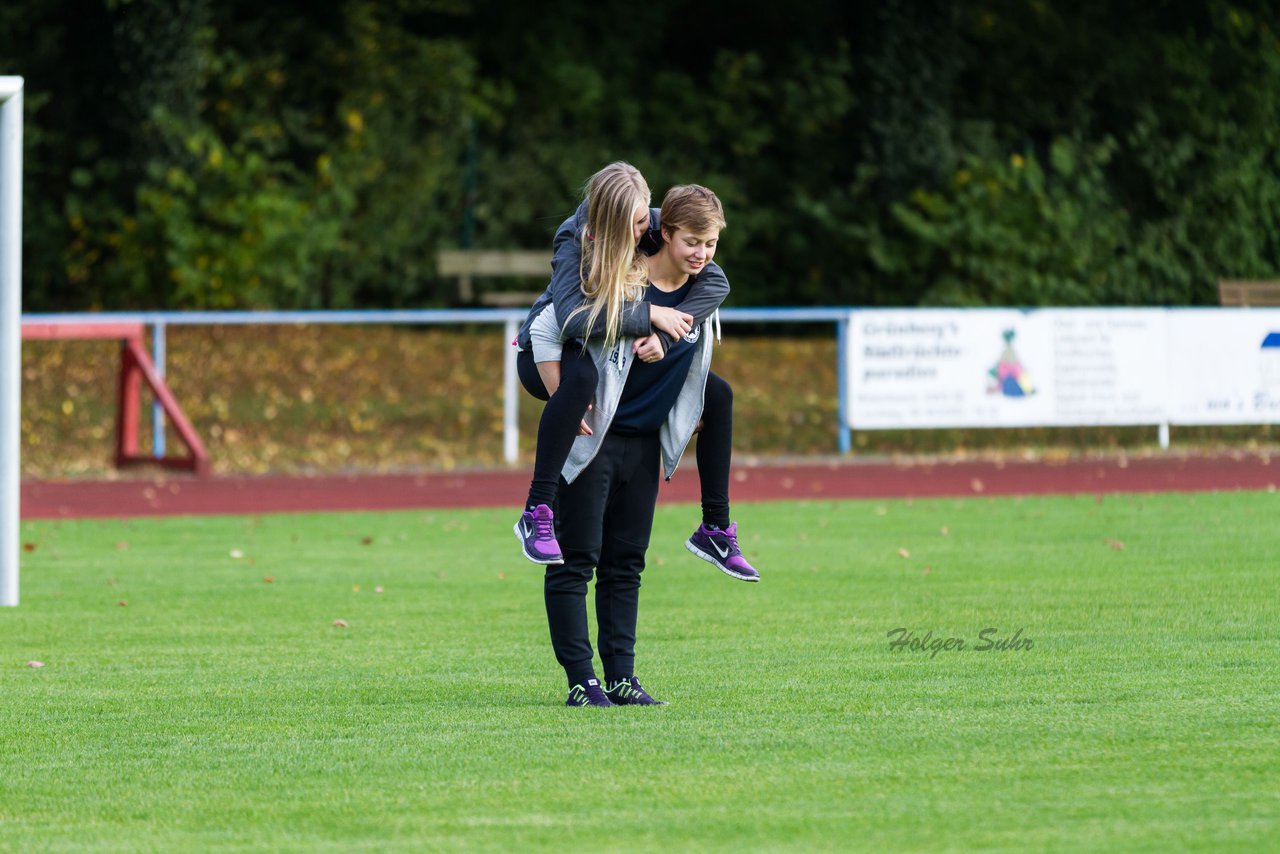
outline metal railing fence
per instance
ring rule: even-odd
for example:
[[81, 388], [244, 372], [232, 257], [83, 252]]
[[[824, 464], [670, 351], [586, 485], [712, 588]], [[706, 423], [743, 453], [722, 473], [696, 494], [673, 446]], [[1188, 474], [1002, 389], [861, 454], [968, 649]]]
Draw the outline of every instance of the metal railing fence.
[[[510, 346], [527, 314], [525, 309], [447, 309], [439, 310], [289, 311], [201, 311], [102, 313], [23, 314], [23, 324], [49, 324], [142, 323], [150, 329], [153, 362], [162, 378], [165, 374], [166, 330], [169, 326], [292, 325], [502, 325], [504, 345], [503, 398], [504, 404], [503, 429], [504, 460], [513, 464], [518, 458], [518, 403], [520, 391], [516, 371], [516, 348]], [[838, 402], [837, 449], [841, 454], [850, 451], [851, 435], [846, 415], [847, 391], [845, 348], [853, 308], [828, 307], [820, 308], [783, 307], [775, 308], [724, 308], [719, 313], [724, 324], [745, 323], [828, 323], [836, 325]], [[165, 456], [165, 420], [162, 408], [157, 403], [152, 410], [153, 455], [158, 458]]]

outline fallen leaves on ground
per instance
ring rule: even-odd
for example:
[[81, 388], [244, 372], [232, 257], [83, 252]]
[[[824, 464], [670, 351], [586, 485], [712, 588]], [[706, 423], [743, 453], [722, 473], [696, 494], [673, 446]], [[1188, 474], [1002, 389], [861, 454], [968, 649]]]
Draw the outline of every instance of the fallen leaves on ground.
[[[167, 380], [210, 453], [215, 475], [359, 470], [376, 472], [502, 465], [502, 329], [483, 325], [472, 330], [402, 326], [176, 326], [168, 331]], [[21, 477], [40, 479], [112, 474], [119, 343], [104, 341], [29, 341], [22, 344]], [[835, 337], [734, 336], [716, 356], [716, 371], [735, 388], [735, 453], [792, 456], [830, 454], [835, 444], [838, 404]], [[1043, 428], [856, 431], [853, 438], [858, 451], [874, 454], [961, 453], [966, 449], [1043, 447], [1034, 456], [1049, 462], [1066, 460], [1075, 448], [1113, 448], [1129, 442], [1147, 443], [1147, 428]], [[1179, 436], [1215, 442], [1275, 441], [1274, 425], [1180, 429]], [[541, 406], [521, 391], [519, 405], [522, 459], [530, 460]], [[140, 441], [149, 448], [150, 419], [142, 418]], [[171, 428], [166, 441], [177, 451], [182, 442]], [[142, 406], [149, 409], [153, 395], [143, 390]], [[733, 476], [739, 483], [748, 476], [739, 469]]]

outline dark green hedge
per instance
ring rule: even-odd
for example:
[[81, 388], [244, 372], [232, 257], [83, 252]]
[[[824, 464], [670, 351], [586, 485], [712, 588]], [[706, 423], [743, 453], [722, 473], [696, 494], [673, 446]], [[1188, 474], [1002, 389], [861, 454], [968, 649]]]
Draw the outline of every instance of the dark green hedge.
[[212, 307], [434, 306], [453, 303], [457, 290], [434, 274], [434, 253], [441, 247], [543, 248], [589, 174], [610, 159], [629, 159], [646, 173], [658, 199], [669, 183], [697, 181], [717, 189], [729, 209], [720, 258], [735, 285], [734, 304], [1192, 304], [1213, 302], [1217, 277], [1277, 277], [1280, 261], [1280, 8], [1269, 2], [1105, 2], [1101, 0], [996, 0], [770, 3], [511, 3], [494, 0], [371, 0], [330, 4], [231, 0], [14, 0], [0, 7], [0, 71], [27, 77], [25, 304], [28, 310]]

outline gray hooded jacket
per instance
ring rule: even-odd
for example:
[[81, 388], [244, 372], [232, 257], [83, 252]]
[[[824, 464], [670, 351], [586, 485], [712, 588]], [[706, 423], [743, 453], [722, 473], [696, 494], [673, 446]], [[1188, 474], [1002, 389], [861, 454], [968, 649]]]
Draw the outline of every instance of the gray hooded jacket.
[[[632, 340], [625, 337], [607, 350], [599, 339], [588, 340], [587, 348], [595, 362], [599, 376], [594, 405], [585, 418], [593, 434], [576, 438], [562, 472], [565, 482], [572, 482], [591, 462], [598, 452], [615, 414], [634, 359], [631, 349]], [[710, 369], [713, 344], [712, 321], [708, 318], [692, 330], [686, 340], [699, 345], [694, 354], [685, 382], [659, 434], [665, 476], [668, 481], [672, 477], [702, 415], [706, 382]]]

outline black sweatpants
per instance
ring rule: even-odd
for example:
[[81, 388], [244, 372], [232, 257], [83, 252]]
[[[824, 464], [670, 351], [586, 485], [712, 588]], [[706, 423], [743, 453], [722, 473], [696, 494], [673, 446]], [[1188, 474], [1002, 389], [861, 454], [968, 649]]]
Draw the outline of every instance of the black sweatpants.
[[517, 374], [526, 390], [534, 397], [547, 402], [539, 421], [533, 476], [527, 501], [530, 507], [540, 504], [554, 505], [562, 469], [577, 435], [578, 425], [595, 393], [599, 375], [590, 356], [576, 341], [565, 341], [561, 361], [561, 384], [554, 394], [549, 394], [538, 372], [530, 350], [522, 350], [517, 357]]
[[700, 482], [703, 523], [725, 528], [730, 524], [729, 480], [732, 451], [733, 407], [733, 391], [729, 383], [714, 373], [709, 373], [704, 392], [703, 425], [697, 437], [696, 456]]
[[565, 563], [547, 568], [543, 589], [553, 650], [572, 687], [594, 676], [586, 606], [587, 588], [595, 570], [595, 600], [598, 631], [597, 641], [606, 682], [633, 676], [640, 581], [651, 533], [659, 483], [660, 451], [657, 433], [625, 437], [610, 431], [594, 461], [570, 484], [561, 483], [556, 528]]

